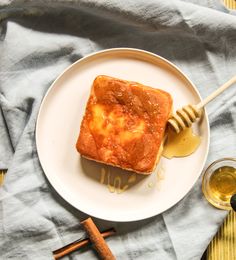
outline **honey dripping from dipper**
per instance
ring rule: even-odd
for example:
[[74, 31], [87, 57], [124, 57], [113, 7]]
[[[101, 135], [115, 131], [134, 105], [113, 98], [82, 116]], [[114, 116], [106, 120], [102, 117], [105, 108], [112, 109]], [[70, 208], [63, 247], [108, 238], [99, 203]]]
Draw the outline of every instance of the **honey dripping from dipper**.
[[196, 151], [199, 146], [201, 141], [200, 136], [197, 135], [193, 133], [193, 131], [191, 127], [185, 129], [179, 133], [174, 132], [170, 127], [168, 127], [166, 141], [164, 145], [163, 156], [168, 159], [170, 159], [174, 157], [184, 157], [190, 155], [194, 152]]

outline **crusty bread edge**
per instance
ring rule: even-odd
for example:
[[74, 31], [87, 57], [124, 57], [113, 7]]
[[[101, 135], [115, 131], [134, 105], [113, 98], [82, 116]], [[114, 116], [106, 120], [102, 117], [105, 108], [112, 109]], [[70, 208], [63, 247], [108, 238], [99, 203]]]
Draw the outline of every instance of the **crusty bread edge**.
[[[155, 163], [152, 169], [152, 172], [156, 169], [157, 165], [159, 162], [162, 155], [162, 153], [164, 149], [164, 144], [167, 136], [166, 129], [167, 131], [167, 127], [168, 121], [166, 124], [165, 130], [161, 144], [157, 155]], [[170, 117], [173, 112], [173, 106], [172, 104], [168, 118], [170, 118]]]
[[86, 156], [81, 154], [82, 157], [87, 159], [93, 161], [106, 165], [112, 166], [118, 168], [128, 171], [130, 171], [140, 174], [146, 175], [150, 175], [152, 172], [153, 171], [148, 172], [144, 172], [138, 171], [135, 170], [130, 168], [126, 168], [110, 163], [109, 163], [102, 161], [97, 160]]

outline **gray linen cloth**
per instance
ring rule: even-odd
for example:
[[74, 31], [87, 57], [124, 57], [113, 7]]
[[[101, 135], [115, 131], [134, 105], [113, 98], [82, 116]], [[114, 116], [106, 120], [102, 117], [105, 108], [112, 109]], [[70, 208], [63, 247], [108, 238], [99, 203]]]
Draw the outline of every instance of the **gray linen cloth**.
[[[59, 196], [48, 182], [40, 166], [35, 145], [35, 123], [40, 104], [46, 91], [55, 78], [69, 65], [83, 56], [98, 50], [114, 47], [132, 47], [147, 50], [167, 58], [185, 72], [198, 88], [204, 98], [236, 73], [236, 17], [218, 1], [190, 1], [133, 0], [121, 1], [117, 0], [97, 1], [93, 0], [47, 1], [1, 0], [0, 5], [0, 118], [0, 168], [9, 168], [4, 185], [0, 190], [0, 259], [52, 259], [52, 251], [78, 238], [84, 234], [79, 221], [87, 216], [72, 207]], [[113, 226], [117, 229], [119, 235], [106, 239], [117, 259], [200, 259], [204, 251], [228, 212], [215, 209], [206, 202], [201, 191], [201, 180], [199, 179], [192, 190], [174, 207], [162, 214], [143, 221], [128, 223], [113, 223], [95, 219], [96, 224], [102, 229]], [[221, 157], [235, 156], [236, 138], [236, 88], [232, 87], [208, 106], [211, 129], [210, 149], [207, 164]], [[88, 248], [72, 254], [69, 259], [96, 259], [96, 254]]]

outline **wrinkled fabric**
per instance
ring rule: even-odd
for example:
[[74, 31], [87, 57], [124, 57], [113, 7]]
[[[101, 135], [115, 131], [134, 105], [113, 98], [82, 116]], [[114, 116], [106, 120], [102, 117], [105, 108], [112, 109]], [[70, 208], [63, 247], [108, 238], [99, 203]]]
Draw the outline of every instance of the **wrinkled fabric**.
[[[71, 206], [57, 194], [47, 180], [39, 163], [35, 142], [35, 124], [41, 101], [50, 85], [61, 72], [72, 63], [90, 53], [107, 48], [128, 47], [144, 49], [162, 56], [177, 65], [194, 83], [204, 98], [236, 73], [236, 17], [217, 0], [185, 1], [136, 0], [132, 1], [105, 0], [97, 1], [93, 0], [45, 1], [4, 0], [0, 2], [0, 168], [8, 168], [4, 186], [0, 188], [0, 259], [52, 259], [52, 251], [84, 235], [79, 222], [87, 216]], [[191, 191], [176, 205], [164, 213], [146, 220], [129, 223], [117, 223], [94, 219], [100, 230], [113, 226], [119, 231], [116, 236], [108, 238], [107, 242], [117, 259], [192, 259], [200, 259], [203, 253], [228, 212], [213, 208], [205, 200], [201, 191], [201, 177]], [[235, 157], [236, 137], [236, 87], [232, 87], [207, 106], [211, 130], [210, 150], [206, 166], [216, 159], [223, 157]], [[83, 249], [63, 259], [96, 259], [97, 257], [93, 250]]]

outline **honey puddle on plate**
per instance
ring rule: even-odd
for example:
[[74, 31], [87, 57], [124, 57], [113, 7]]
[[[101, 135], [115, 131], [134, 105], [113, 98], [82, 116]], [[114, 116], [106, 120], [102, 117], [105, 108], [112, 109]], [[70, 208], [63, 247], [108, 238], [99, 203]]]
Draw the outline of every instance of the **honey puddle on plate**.
[[189, 155], [196, 151], [200, 144], [201, 140], [199, 136], [194, 134], [192, 130], [192, 128], [187, 128], [178, 134], [169, 128], [168, 127], [167, 134], [167, 140], [164, 146], [163, 154], [162, 155], [166, 158], [170, 159], [174, 157], [184, 157]]
[[[122, 193], [132, 186], [136, 181], [138, 181], [139, 176], [135, 173], [131, 173], [127, 176], [126, 174], [123, 176], [119, 174], [117, 176], [117, 172], [116, 174], [112, 176], [112, 174], [109, 169], [102, 168], [101, 170], [100, 181], [101, 184], [105, 184], [110, 192], [113, 193], [121, 194]], [[155, 185], [156, 187], [156, 182], [159, 186], [156, 188], [160, 189], [160, 185], [162, 180], [164, 180], [164, 175], [165, 171], [162, 165], [152, 174], [154, 174], [155, 172], [156, 178], [152, 179], [152, 181], [147, 183], [147, 187], [150, 189], [154, 188]], [[126, 177], [128, 177], [127, 178], [123, 178]]]
[[116, 193], [118, 194], [122, 193], [129, 188], [129, 184], [131, 184], [135, 182], [137, 178], [137, 176], [134, 172], [128, 179], [126, 184], [125, 182], [123, 186], [122, 184], [122, 180], [121, 176], [115, 176], [115, 177], [112, 182], [111, 175], [111, 174], [109, 170], [108, 169], [106, 173], [106, 171], [103, 167], [101, 170], [101, 172], [100, 183], [102, 184], [107, 183], [107, 187], [110, 192], [112, 193]]
[[162, 165], [157, 172], [156, 177], [157, 177], [157, 181], [164, 180], [165, 178], [165, 170]]

